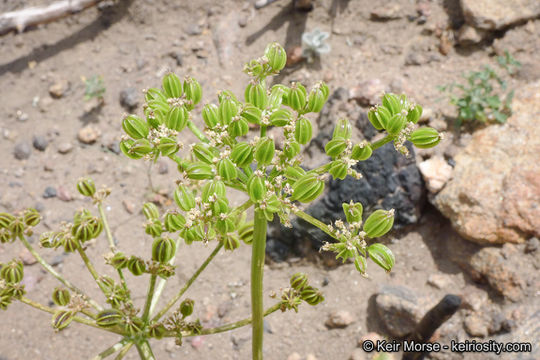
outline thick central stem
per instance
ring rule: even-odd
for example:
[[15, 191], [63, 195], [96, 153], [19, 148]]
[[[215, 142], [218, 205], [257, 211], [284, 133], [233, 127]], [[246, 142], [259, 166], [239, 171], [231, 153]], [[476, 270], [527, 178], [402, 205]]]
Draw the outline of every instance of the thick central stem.
[[255, 210], [254, 219], [254, 230], [252, 246], [251, 281], [252, 326], [252, 360], [263, 360], [263, 324], [264, 318], [263, 295], [263, 277], [265, 258], [266, 237], [267, 225], [267, 220], [262, 212]]
[[155, 360], [155, 357], [153, 353], [149, 343], [148, 340], [145, 339], [140, 341], [135, 344], [139, 354], [141, 360]]

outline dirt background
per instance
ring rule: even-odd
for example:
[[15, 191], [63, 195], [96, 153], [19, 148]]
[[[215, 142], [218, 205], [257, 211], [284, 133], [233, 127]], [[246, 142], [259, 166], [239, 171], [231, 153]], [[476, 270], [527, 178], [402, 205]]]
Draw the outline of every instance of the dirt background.
[[[282, 0], [258, 11], [247, 1], [167, 1], [127, 0], [101, 10], [94, 9], [18, 34], [8, 34], [0, 38], [0, 211], [14, 211], [28, 207], [38, 208], [44, 215], [40, 230], [54, 229], [63, 221], [69, 221], [77, 208], [92, 205], [75, 191], [75, 180], [89, 174], [97, 184], [113, 188], [106, 208], [115, 237], [124, 251], [143, 256], [150, 250], [151, 238], [143, 234], [140, 206], [144, 201], [160, 199], [167, 208], [177, 174], [173, 164], [158, 163], [153, 169], [152, 184], [161, 191], [159, 196], [150, 191], [147, 164], [115, 153], [125, 109], [119, 103], [119, 93], [130, 86], [139, 89], [160, 86], [160, 77], [169, 68], [181, 76], [192, 75], [200, 81], [204, 92], [202, 104], [214, 100], [217, 91], [225, 88], [241, 94], [248, 78], [241, 71], [244, 62], [261, 54], [267, 42], [278, 41], [288, 48], [300, 44], [301, 33], [316, 28], [329, 32], [332, 51], [313, 65], [301, 64], [285, 71], [281, 81], [301, 80], [308, 86], [323, 78], [334, 91], [338, 87], [353, 88], [362, 82], [376, 78], [411, 95], [418, 103], [451, 117], [454, 110], [442, 97], [436, 87], [459, 79], [461, 73], [494, 63], [494, 54], [507, 48], [524, 66], [510, 84], [516, 88], [538, 76], [540, 20], [511, 29], [473, 48], [453, 47], [452, 28], [463, 23], [455, 0], [427, 2], [430, 11], [426, 22], [418, 25], [418, 4], [411, 0], [388, 1], [388, 6], [398, 6], [399, 19], [381, 22], [370, 21], [374, 1], [315, 1], [315, 9], [307, 14], [292, 11], [289, 1]], [[290, 275], [301, 270], [309, 274], [311, 281], [322, 289], [327, 300], [317, 307], [301, 306], [299, 313], [276, 313], [266, 319], [265, 359], [286, 359], [295, 352], [304, 358], [311, 354], [317, 359], [348, 359], [358, 345], [359, 338], [372, 330], [384, 334], [373, 308], [373, 295], [385, 284], [406, 284], [434, 304], [446, 293], [425, 283], [429, 275], [440, 272], [449, 275], [458, 294], [472, 281], [445, 256], [445, 238], [455, 235], [448, 223], [430, 206], [417, 226], [391, 236], [391, 247], [397, 259], [395, 269], [389, 276], [371, 263], [368, 280], [361, 277], [350, 263], [331, 270], [302, 259], [266, 265], [265, 295], [287, 286]], [[75, 324], [57, 335], [49, 325], [50, 316], [14, 302], [0, 317], [0, 360], [90, 358], [118, 340], [116, 336]], [[205, 326], [215, 326], [249, 316], [249, 247], [243, 246], [233, 253], [221, 253], [186, 295], [196, 300], [195, 311]], [[177, 349], [172, 339], [152, 343], [157, 359], [250, 359], [250, 328], [244, 328], [228, 333], [198, 338]], [[78, 257], [41, 250], [45, 258], [57, 263], [56, 269], [99, 300], [104, 300]], [[212, 250], [200, 244], [180, 248], [177, 275], [169, 282], [162, 300], [173, 294]], [[27, 297], [47, 304], [56, 281], [35, 265], [25, 267]], [[83, 98], [85, 87], [81, 77], [102, 76], [106, 88], [105, 105], [92, 111]], [[324, 324], [332, 310], [347, 310], [356, 320], [345, 329], [327, 329]], [[88, 249], [99, 271], [110, 272], [101, 260], [108, 247], [103, 237]], [[90, 123], [102, 134], [92, 146], [77, 141], [79, 129]], [[128, 281], [142, 307], [147, 278], [128, 276]], [[45, 1], [2, 1], [1, 12], [49, 2]], [[0, 247], [0, 262], [24, 253], [21, 244]], [[21, 141], [30, 144], [30, 158], [21, 161], [14, 157], [14, 147]], [[458, 315], [441, 327], [441, 334], [462, 332]], [[31, 148], [34, 135], [49, 140], [45, 152]], [[439, 28], [451, 36], [447, 55], [442, 54]], [[59, 99], [51, 99], [49, 86], [62, 83], [66, 87]], [[57, 188], [57, 197], [43, 198], [47, 186]], [[470, 355], [446, 354], [446, 358], [474, 358]], [[57, 151], [68, 144], [73, 148], [64, 155]], [[126, 359], [139, 358], [133, 349]], [[266, 296], [265, 304], [274, 301]]]

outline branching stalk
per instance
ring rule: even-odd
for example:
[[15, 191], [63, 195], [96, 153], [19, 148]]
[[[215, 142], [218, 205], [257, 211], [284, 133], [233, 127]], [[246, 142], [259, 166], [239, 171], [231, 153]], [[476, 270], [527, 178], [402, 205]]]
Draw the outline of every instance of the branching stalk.
[[188, 120], [187, 126], [197, 138], [201, 141], [205, 142], [209, 142], [208, 138], [207, 138], [201, 130], [190, 120], [189, 122]]
[[144, 309], [142, 319], [146, 324], [149, 316], [150, 308], [154, 294], [154, 291], [156, 283], [157, 275], [153, 274], [152, 274], [150, 278], [150, 284], [148, 290], [147, 296]]
[[160, 319], [182, 296], [188, 289], [212, 260], [224, 245], [220, 242], [208, 257], [192, 276], [184, 285], [180, 291], [172, 298], [160, 312], [153, 317], [152, 321], [156, 321]]
[[386, 135], [385, 137], [371, 144], [372, 151], [373, 150], [377, 149], [388, 143], [394, 140], [394, 136]]
[[105, 295], [107, 293], [106, 289], [100, 280], [100, 276], [97, 272], [95, 268], [86, 254], [84, 249], [83, 248], [79, 241], [77, 249], [82, 259], [95, 281], [98, 286]]
[[68, 288], [74, 292], [82, 296], [84, 300], [97, 310], [99, 311], [103, 310], [101, 306], [89, 297], [81, 290], [67, 280], [49, 265], [37, 252], [31, 245], [24, 236], [20, 236], [19, 238], [23, 244], [34, 257], [38, 261], [42, 267], [59, 281]]
[[123, 348], [127, 345], [128, 345], [132, 344], [130, 339], [126, 338], [124, 338], [100, 353], [91, 360], [101, 360], [109, 356]]
[[[120, 329], [116, 327], [108, 328], [103, 328], [99, 326], [93, 321], [82, 317], [74, 316], [72, 320], [98, 329], [104, 330], [118, 334], [124, 335], [124, 332]], [[55, 310], [49, 307], [36, 302], [27, 298], [23, 296], [19, 300], [23, 303], [33, 307], [37, 309], [51, 314], [55, 314]]]
[[[189, 333], [183, 334], [183, 337], [189, 337], [199, 335], [208, 335], [213, 334], [220, 333], [232, 330], [248, 325], [252, 323], [252, 319], [253, 318], [249, 317], [233, 323], [213, 328], [204, 329], [198, 334], [193, 334]], [[267, 316], [280, 309], [281, 303], [278, 303], [267, 309], [264, 313], [264, 316]], [[176, 335], [172, 333], [165, 335], [172, 337]]]
[[335, 236], [328, 228], [328, 226], [321, 221], [304, 212], [299, 210], [299, 211], [295, 212], [295, 213], [298, 217], [311, 224], [315, 226], [333, 238], [335, 238]]

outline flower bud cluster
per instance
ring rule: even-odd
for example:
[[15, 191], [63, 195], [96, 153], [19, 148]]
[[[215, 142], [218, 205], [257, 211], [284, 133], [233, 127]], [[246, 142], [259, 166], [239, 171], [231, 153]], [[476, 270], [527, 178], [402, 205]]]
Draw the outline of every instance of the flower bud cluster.
[[427, 148], [432, 147], [438, 144], [442, 138], [442, 134], [438, 133], [435, 129], [425, 127], [415, 130], [417, 122], [422, 114], [422, 107], [409, 101], [405, 95], [397, 95], [390, 93], [386, 93], [381, 97], [382, 105], [371, 108], [368, 113], [368, 118], [372, 125], [378, 130], [385, 130], [394, 142], [394, 147], [404, 155], [408, 155], [408, 150], [405, 146], [405, 142], [409, 139], [417, 148]]
[[285, 289], [282, 291], [280, 311], [293, 310], [298, 313], [298, 306], [301, 304], [302, 300], [310, 305], [314, 306], [324, 301], [324, 297], [319, 289], [309, 285], [307, 275], [304, 273], [295, 273], [290, 279], [290, 288]]
[[367, 238], [371, 239], [383, 236], [392, 228], [394, 217], [394, 208], [388, 211], [382, 210], [376, 210], [362, 223], [363, 205], [352, 201], [348, 204], [344, 202], [343, 207], [347, 223], [340, 220], [335, 221], [334, 225], [328, 225], [326, 230], [338, 241], [334, 243], [325, 243], [320, 250], [328, 251], [332, 251], [336, 253], [336, 258], [340, 259], [344, 262], [349, 259], [353, 260], [358, 271], [365, 276], [366, 272], [366, 259], [368, 256], [378, 265], [387, 271], [391, 270], [394, 264], [394, 257], [390, 250], [385, 246], [379, 243], [373, 243], [368, 245]]

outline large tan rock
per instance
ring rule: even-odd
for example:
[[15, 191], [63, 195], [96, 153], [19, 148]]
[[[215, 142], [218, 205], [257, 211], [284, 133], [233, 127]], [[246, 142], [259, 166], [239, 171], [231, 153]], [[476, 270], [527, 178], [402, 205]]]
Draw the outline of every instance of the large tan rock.
[[455, 158], [456, 165], [452, 174], [452, 178], [435, 198], [434, 203], [441, 212], [452, 221], [453, 226], [463, 237], [481, 244], [489, 244], [511, 242], [518, 243], [533, 235], [540, 237], [540, 80], [519, 90], [513, 103], [514, 115], [503, 125], [494, 125], [476, 132], [468, 145]]
[[497, 30], [513, 24], [525, 21], [540, 16], [540, 1], [536, 0], [461, 0], [461, 5], [465, 17], [468, 24], [476, 28], [486, 30]]

